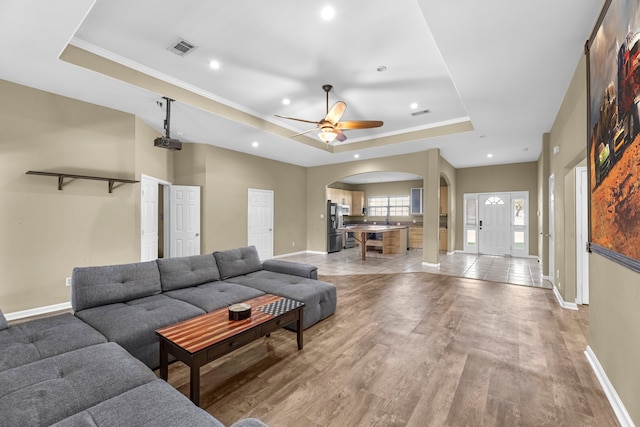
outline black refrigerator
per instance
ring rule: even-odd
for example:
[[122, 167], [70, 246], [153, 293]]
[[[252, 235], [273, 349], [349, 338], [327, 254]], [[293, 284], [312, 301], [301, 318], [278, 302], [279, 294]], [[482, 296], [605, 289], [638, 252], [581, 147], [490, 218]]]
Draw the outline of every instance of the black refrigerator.
[[327, 204], [327, 253], [337, 252], [342, 249], [342, 232], [337, 230], [342, 226], [342, 215], [340, 215], [340, 209], [337, 204], [329, 201]]

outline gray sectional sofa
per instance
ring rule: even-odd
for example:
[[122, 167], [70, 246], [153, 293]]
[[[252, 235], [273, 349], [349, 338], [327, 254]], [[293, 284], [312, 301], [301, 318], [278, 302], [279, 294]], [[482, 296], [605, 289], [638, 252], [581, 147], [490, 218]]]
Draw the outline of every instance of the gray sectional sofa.
[[[72, 305], [75, 315], [63, 314], [8, 326], [0, 311], [0, 426], [114, 426], [223, 426], [219, 421], [190, 402], [185, 396], [157, 377], [151, 369], [159, 367], [159, 346], [155, 329], [267, 293], [299, 300], [305, 303], [304, 329], [334, 313], [336, 309], [336, 288], [331, 284], [317, 280], [317, 269], [310, 265], [272, 260], [261, 263], [254, 246], [204, 255], [121, 265], [75, 268], [72, 277]], [[257, 427], [265, 424], [253, 419], [244, 419], [233, 425], [239, 427]]]
[[[159, 342], [155, 333], [156, 329], [268, 293], [305, 302], [303, 328], [307, 328], [335, 312], [337, 299], [335, 285], [317, 280], [317, 268], [311, 265], [274, 260], [269, 260], [262, 263], [255, 247], [251, 246], [197, 256], [159, 259], [155, 261], [121, 265], [74, 268], [72, 275], [72, 305], [75, 315], [104, 335], [109, 341], [118, 343], [133, 355], [153, 369], [159, 367]], [[296, 329], [292, 323], [288, 328]]]

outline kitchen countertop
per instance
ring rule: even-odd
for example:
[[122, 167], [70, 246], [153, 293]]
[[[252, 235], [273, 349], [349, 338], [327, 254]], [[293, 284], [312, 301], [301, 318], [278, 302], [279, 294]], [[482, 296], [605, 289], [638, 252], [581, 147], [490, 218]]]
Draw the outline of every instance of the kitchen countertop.
[[399, 225], [401, 226], [395, 225], [349, 225], [351, 226], [346, 226], [337, 230], [342, 231], [364, 231], [379, 232], [389, 230], [405, 229], [409, 227], [405, 225]]

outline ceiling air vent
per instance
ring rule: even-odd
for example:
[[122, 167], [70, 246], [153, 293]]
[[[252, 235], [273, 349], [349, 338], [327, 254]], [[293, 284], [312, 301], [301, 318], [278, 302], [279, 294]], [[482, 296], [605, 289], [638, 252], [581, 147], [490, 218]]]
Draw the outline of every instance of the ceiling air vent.
[[185, 39], [180, 38], [167, 49], [180, 56], [185, 56], [197, 48], [194, 44], [185, 40]]
[[410, 113], [413, 116], [417, 116], [425, 114], [429, 114], [431, 111], [429, 109], [425, 109], [425, 110], [418, 111]]

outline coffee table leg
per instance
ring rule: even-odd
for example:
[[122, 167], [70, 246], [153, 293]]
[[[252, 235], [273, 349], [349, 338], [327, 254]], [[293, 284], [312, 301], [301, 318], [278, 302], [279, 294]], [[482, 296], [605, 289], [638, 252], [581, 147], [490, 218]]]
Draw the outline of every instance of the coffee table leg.
[[192, 365], [190, 369], [190, 398], [193, 403], [197, 406], [199, 406], [200, 383], [199, 366]]
[[160, 339], [160, 368], [159, 370], [160, 378], [167, 381], [168, 377], [168, 355], [164, 339]]
[[299, 314], [297, 322], [297, 337], [298, 349], [301, 350], [303, 349], [303, 310], [301, 307], [299, 310]]

